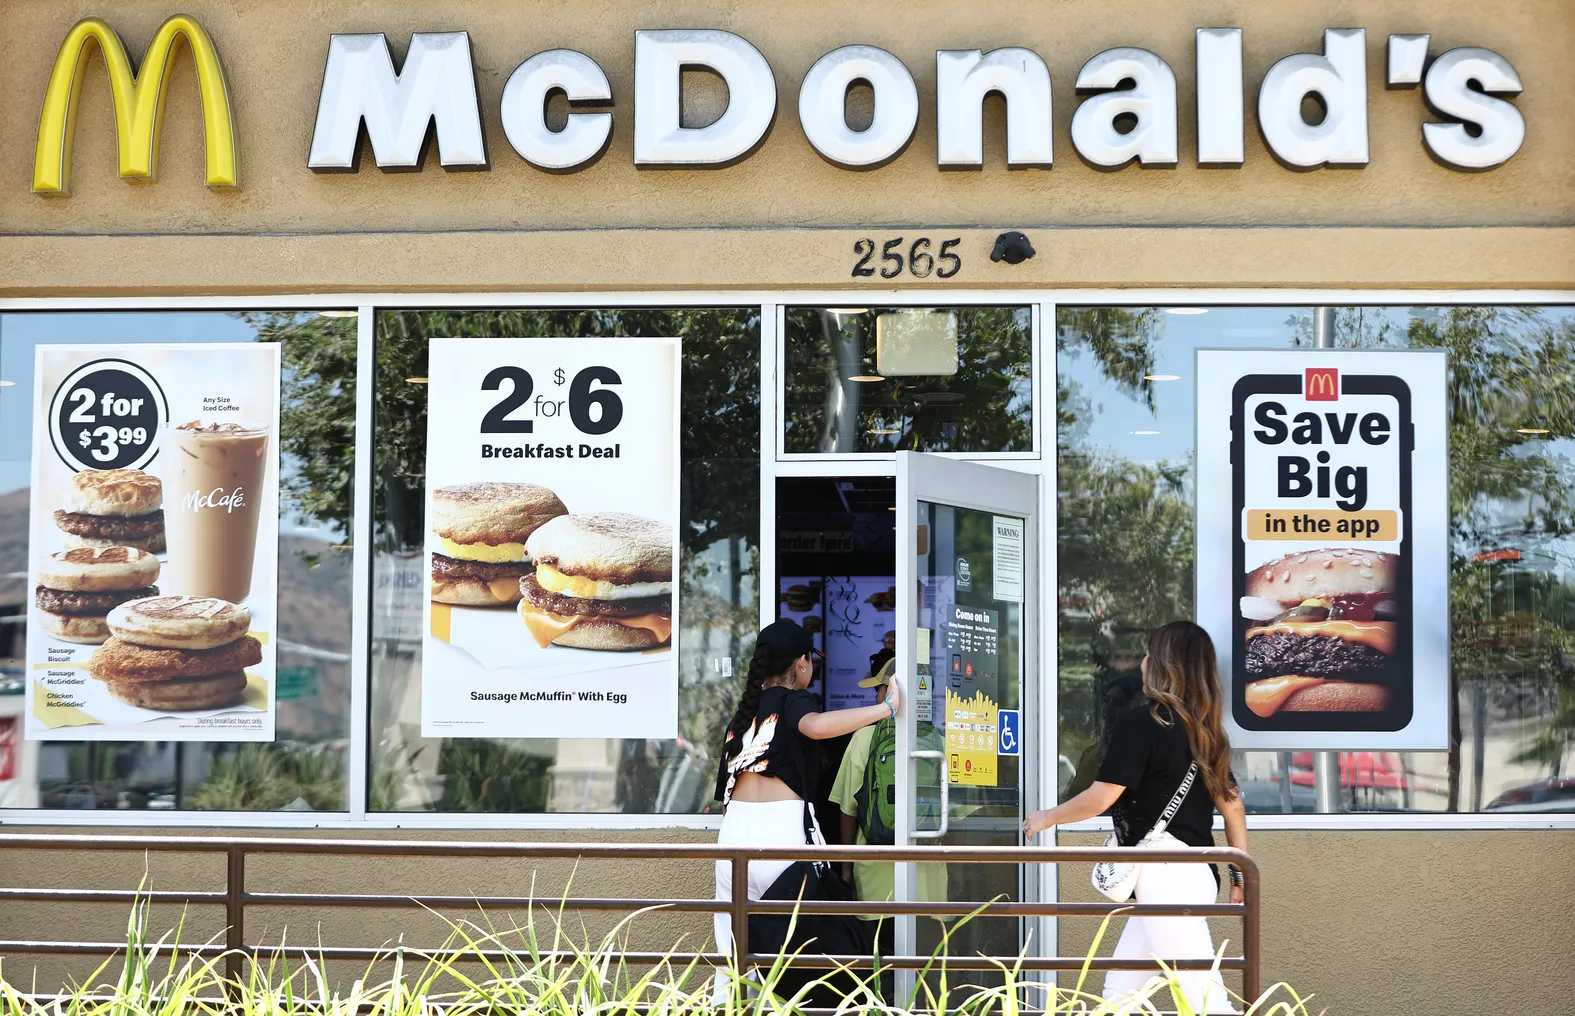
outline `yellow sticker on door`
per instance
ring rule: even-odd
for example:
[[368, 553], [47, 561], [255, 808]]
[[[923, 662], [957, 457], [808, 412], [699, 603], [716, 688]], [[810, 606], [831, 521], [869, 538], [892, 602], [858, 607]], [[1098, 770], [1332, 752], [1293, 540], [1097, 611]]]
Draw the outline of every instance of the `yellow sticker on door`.
[[946, 694], [946, 749], [948, 761], [948, 781], [953, 785], [997, 786], [997, 745], [998, 705], [981, 691], [969, 699], [964, 699], [948, 688]]

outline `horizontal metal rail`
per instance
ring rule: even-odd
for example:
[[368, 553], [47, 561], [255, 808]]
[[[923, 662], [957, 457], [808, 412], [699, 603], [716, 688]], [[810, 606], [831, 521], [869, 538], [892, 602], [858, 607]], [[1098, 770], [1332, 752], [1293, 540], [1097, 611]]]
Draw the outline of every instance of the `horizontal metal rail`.
[[[279, 907], [472, 909], [631, 912], [659, 909], [671, 912], [729, 914], [740, 967], [770, 965], [777, 957], [748, 950], [748, 919], [751, 914], [844, 914], [999, 917], [1127, 915], [1141, 917], [1193, 915], [1240, 918], [1243, 954], [1215, 959], [1164, 959], [1175, 970], [1241, 970], [1245, 997], [1256, 998], [1260, 989], [1260, 874], [1250, 856], [1230, 848], [1151, 849], [1090, 847], [854, 846], [737, 847], [706, 844], [476, 842], [181, 836], [0, 835], [0, 852], [22, 850], [223, 854], [226, 860], [225, 891], [139, 892], [129, 890], [0, 888], [0, 900], [92, 904], [133, 902], [225, 906], [225, 943], [179, 946], [183, 954], [224, 959], [227, 978], [239, 982], [245, 960], [278, 955], [329, 960], [415, 959], [437, 961], [506, 961], [519, 955], [505, 949], [252, 945], [245, 944], [245, 909]], [[1161, 863], [1218, 863], [1234, 865], [1244, 873], [1244, 903], [1184, 905], [997, 901], [980, 902], [792, 901], [749, 900], [747, 866], [751, 860], [777, 860], [1048, 864], [1125, 860]], [[580, 862], [650, 860], [731, 863], [734, 874], [731, 899], [565, 897], [554, 900], [526, 897], [248, 891], [246, 887], [246, 858], [264, 855], [447, 858], [507, 858]], [[985, 956], [944, 956], [947, 970], [994, 971], [1007, 967], [1026, 971], [1158, 969], [1152, 960], [1073, 957]], [[125, 950], [125, 943], [16, 940], [0, 940], [0, 954], [63, 955], [111, 955]], [[619, 955], [633, 965], [668, 962], [722, 964], [731, 956], [715, 952], [628, 952]], [[876, 961], [870, 956], [799, 954], [794, 963], [808, 968], [869, 967]], [[881, 956], [882, 968], [921, 969], [938, 963], [931, 956]], [[572, 960], [572, 952], [538, 953], [544, 959]]]

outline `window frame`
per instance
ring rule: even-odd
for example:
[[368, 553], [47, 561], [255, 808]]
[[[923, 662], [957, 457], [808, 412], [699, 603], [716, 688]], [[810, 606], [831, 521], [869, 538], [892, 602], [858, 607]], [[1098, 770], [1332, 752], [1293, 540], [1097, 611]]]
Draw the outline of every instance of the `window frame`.
[[[892, 453], [823, 454], [784, 452], [784, 313], [787, 306], [828, 306], [853, 300], [885, 306], [1030, 306], [1032, 316], [1033, 452], [938, 454], [1033, 472], [1043, 477], [1047, 501], [1041, 514], [1040, 563], [1043, 589], [1056, 588], [1056, 455], [1046, 453], [1056, 435], [1045, 432], [1046, 391], [1053, 390], [1056, 367], [1053, 342], [1057, 306], [1269, 306], [1290, 304], [1354, 306], [1575, 305], [1572, 290], [1274, 289], [1132, 287], [1115, 289], [989, 289], [727, 290], [440, 293], [317, 293], [242, 295], [0, 298], [0, 311], [201, 311], [357, 309], [357, 330], [352, 615], [349, 704], [352, 717], [347, 776], [348, 810], [329, 813], [0, 809], [0, 826], [332, 829], [529, 830], [716, 830], [719, 815], [635, 813], [368, 813], [367, 802], [370, 731], [370, 647], [372, 556], [373, 413], [376, 375], [375, 316], [379, 311], [454, 307], [492, 309], [591, 307], [756, 307], [760, 313], [761, 394], [772, 402], [760, 412], [760, 566], [762, 576], [775, 576], [775, 481], [786, 476], [895, 475]], [[1258, 831], [1365, 830], [1392, 831], [1575, 829], [1575, 813], [1373, 813], [1298, 815], [1254, 814], [1250, 826]], [[1056, 787], [1058, 689], [1053, 663], [1047, 663], [1039, 699], [1043, 733], [1040, 787]], [[1053, 596], [1042, 596], [1042, 646], [1055, 646], [1059, 634]], [[1108, 818], [1061, 827], [1066, 832], [1108, 832]], [[772, 600], [761, 595], [761, 624], [776, 617]]]

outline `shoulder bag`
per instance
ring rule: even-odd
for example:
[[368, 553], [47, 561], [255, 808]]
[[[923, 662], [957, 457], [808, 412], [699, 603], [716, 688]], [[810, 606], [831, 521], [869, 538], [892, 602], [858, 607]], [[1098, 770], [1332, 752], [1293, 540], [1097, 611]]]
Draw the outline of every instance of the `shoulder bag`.
[[[1091, 879], [1093, 887], [1106, 897], [1117, 903], [1126, 903], [1133, 897], [1141, 866], [1139, 862], [1107, 861], [1096, 864]], [[1141, 847], [1152, 846], [1162, 837], [1167, 835], [1167, 828], [1193, 785], [1198, 772], [1198, 765], [1193, 761], [1182, 782], [1151, 830], [1134, 846]], [[1120, 846], [1116, 833], [1112, 833], [1103, 845], [1108, 848]]]

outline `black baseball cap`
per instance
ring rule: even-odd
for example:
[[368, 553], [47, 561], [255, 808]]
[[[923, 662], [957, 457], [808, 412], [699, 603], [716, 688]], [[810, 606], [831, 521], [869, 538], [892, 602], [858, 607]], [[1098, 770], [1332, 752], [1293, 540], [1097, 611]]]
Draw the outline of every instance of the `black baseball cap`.
[[771, 657], [787, 660], [811, 655], [823, 658], [824, 654], [814, 647], [812, 636], [802, 626], [790, 619], [780, 619], [762, 628], [757, 637], [756, 651], [765, 650]]

